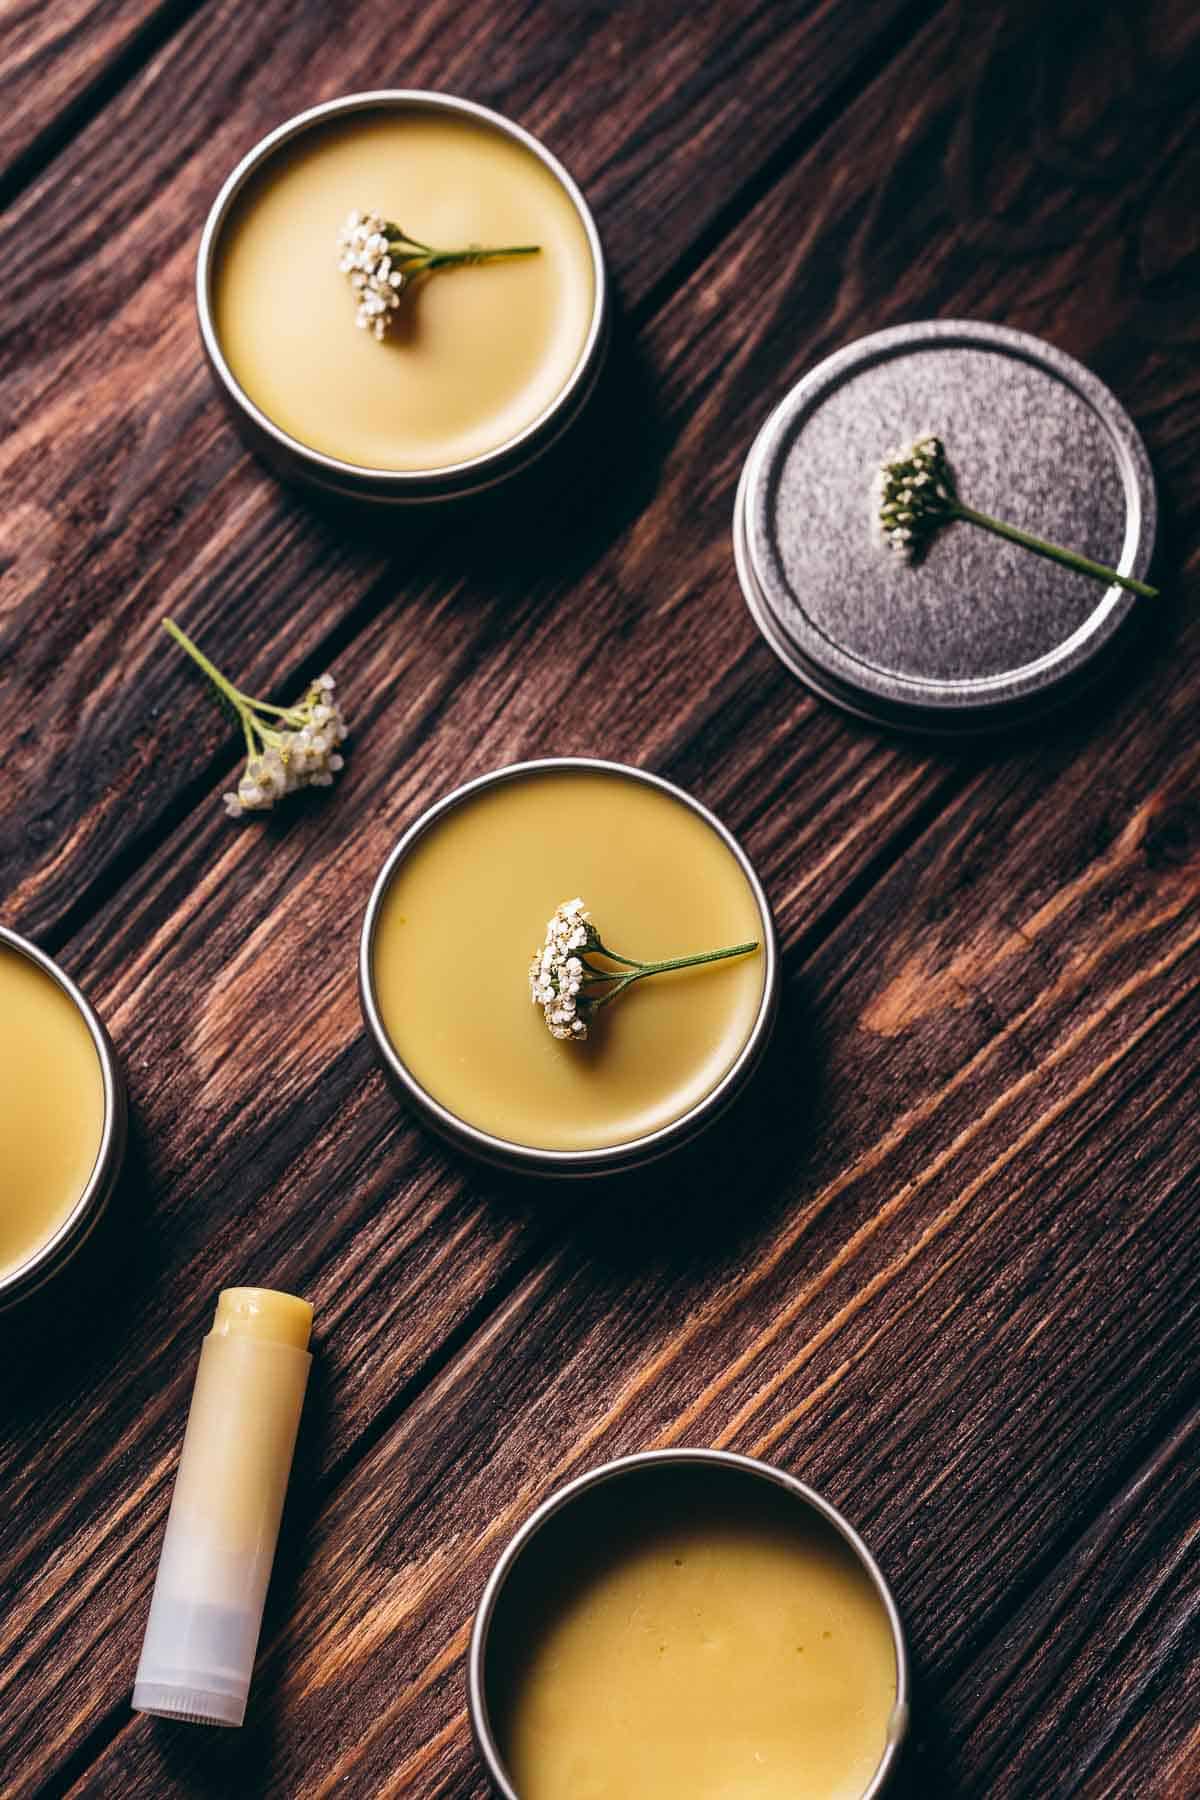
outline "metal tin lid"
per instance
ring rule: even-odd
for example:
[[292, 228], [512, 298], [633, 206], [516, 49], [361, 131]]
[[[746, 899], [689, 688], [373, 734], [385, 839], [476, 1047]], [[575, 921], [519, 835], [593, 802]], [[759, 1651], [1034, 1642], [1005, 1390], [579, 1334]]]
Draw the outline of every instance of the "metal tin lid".
[[865, 337], [826, 359], [801, 379], [766, 421], [746, 460], [735, 507], [734, 544], [739, 577], [750, 610], [768, 642], [791, 670], [821, 695], [874, 722], [951, 734], [1006, 726], [1060, 704], [1102, 671], [1108, 652], [1131, 613], [1155, 603], [1068, 569], [966, 522], [953, 522], [940, 531], [922, 561], [913, 565], [883, 544], [874, 526], [873, 477], [888, 451], [929, 430], [942, 437], [964, 501], [1139, 579], [1152, 560], [1157, 508], [1149, 459], [1134, 424], [1104, 384], [1070, 356], [1023, 332], [967, 320], [902, 325]]

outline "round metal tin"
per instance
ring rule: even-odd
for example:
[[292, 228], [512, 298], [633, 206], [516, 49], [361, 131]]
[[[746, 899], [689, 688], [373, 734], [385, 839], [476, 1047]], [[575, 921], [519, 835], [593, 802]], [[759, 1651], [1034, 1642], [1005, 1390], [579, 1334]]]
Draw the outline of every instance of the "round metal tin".
[[0, 1312], [26, 1298], [70, 1261], [95, 1228], [115, 1190], [125, 1152], [127, 1133], [127, 1101], [124, 1081], [108, 1034], [81, 992], [54, 960], [16, 932], [0, 925], [0, 945], [27, 957], [55, 982], [77, 1008], [96, 1047], [101, 1069], [104, 1100], [104, 1115], [98, 1154], [89, 1180], [67, 1219], [26, 1261], [0, 1277]]
[[[596, 223], [576, 183], [557, 159], [530, 133], [495, 111], [460, 97], [417, 89], [384, 89], [349, 95], [313, 107], [286, 121], [261, 140], [235, 167], [213, 203], [202, 234], [197, 263], [196, 294], [200, 332], [205, 354], [223, 397], [244, 440], [281, 476], [338, 498], [397, 506], [459, 499], [484, 492], [537, 462], [580, 416], [595, 387], [607, 347], [610, 311], [606, 269]], [[343, 461], [316, 450], [287, 433], [254, 403], [237, 381], [222, 351], [214, 320], [213, 281], [222, 228], [239, 193], [250, 178], [284, 146], [303, 134], [359, 112], [423, 110], [482, 123], [525, 147], [556, 177], [578, 214], [590, 245], [594, 280], [593, 311], [585, 341], [571, 377], [542, 414], [509, 441], [480, 456], [439, 468], [407, 470], [378, 470]]]
[[944, 735], [1008, 727], [1066, 702], [1109, 667], [1133, 614], [1156, 603], [1075, 572], [963, 521], [944, 527], [921, 562], [911, 565], [882, 542], [874, 526], [873, 481], [887, 451], [929, 430], [942, 437], [962, 495], [972, 505], [1139, 579], [1151, 564], [1158, 511], [1149, 460], [1137, 429], [1106, 386], [1073, 358], [1024, 332], [970, 321], [940, 321], [892, 327], [850, 344], [808, 372], [768, 418], [747, 456], [733, 516], [736, 567], [747, 604], [763, 635], [787, 666], [821, 696], [870, 721]]
[[[775, 1021], [780, 981], [779, 953], [773, 920], [765, 891], [745, 851], [718, 818], [687, 792], [661, 777], [629, 765], [594, 758], [562, 757], [520, 762], [467, 782], [427, 809], [403, 835], [386, 860], [376, 880], [365, 914], [360, 942], [359, 987], [364, 1018], [394, 1089], [414, 1106], [427, 1125], [453, 1145], [487, 1163], [519, 1173], [551, 1177], [600, 1176], [643, 1166], [687, 1144], [716, 1120], [742, 1092], [761, 1061]], [[608, 773], [659, 789], [694, 812], [720, 837], [737, 861], [753, 895], [760, 915], [765, 962], [763, 992], [754, 1024], [738, 1056], [717, 1085], [686, 1114], [653, 1132], [612, 1146], [574, 1151], [550, 1150], [509, 1141], [476, 1128], [439, 1103], [415, 1077], [397, 1053], [384, 1026], [374, 990], [373, 940], [382, 904], [395, 872], [417, 843], [446, 813], [491, 787], [544, 773], [571, 770]]]
[[521, 1800], [505, 1767], [492, 1725], [488, 1697], [488, 1639], [500, 1596], [519, 1558], [536, 1553], [537, 1537], [550, 1520], [601, 1484], [637, 1478], [639, 1473], [690, 1464], [724, 1469], [773, 1484], [819, 1515], [844, 1538], [874, 1585], [889, 1620], [896, 1660], [897, 1688], [884, 1755], [861, 1800], [877, 1800], [892, 1782], [908, 1730], [910, 1707], [910, 1678], [905, 1638], [897, 1606], [879, 1565], [858, 1532], [832, 1504], [811, 1487], [773, 1465], [732, 1453], [700, 1448], [686, 1448], [638, 1453], [611, 1461], [575, 1479], [555, 1491], [528, 1518], [508, 1544], [488, 1579], [474, 1620], [467, 1659], [468, 1708], [476, 1745], [497, 1795], [504, 1800]]

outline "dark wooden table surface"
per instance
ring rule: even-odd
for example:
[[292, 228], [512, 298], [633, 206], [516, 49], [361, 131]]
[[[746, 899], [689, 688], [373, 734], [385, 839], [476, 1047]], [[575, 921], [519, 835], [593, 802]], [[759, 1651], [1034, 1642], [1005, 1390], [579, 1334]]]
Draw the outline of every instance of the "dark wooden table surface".
[[[0, 21], [3, 512], [0, 575], [1, 916], [58, 955], [108, 1021], [131, 1084], [135, 1138], [125, 1186], [97, 1251], [40, 1305], [0, 1329], [0, 1787], [6, 1796], [479, 1795], [461, 1679], [469, 1617], [503, 1539], [553, 1483], [612, 1454], [664, 1443], [721, 1445], [770, 1456], [827, 1491], [876, 1547], [908, 1622], [916, 1673], [913, 1796], [1200, 1795], [1198, 1500], [1200, 756], [1200, 17], [1189, 4], [911, 5], [899, 0], [676, 0], [624, 5], [278, 0], [11, 0]], [[190, 291], [200, 223], [226, 169], [266, 128], [313, 100], [389, 83], [447, 88], [496, 105], [539, 133], [581, 179], [602, 225], [622, 312], [598, 443], [571, 479], [464, 532], [442, 518], [359, 527], [286, 495], [238, 446], [202, 367]], [[644, 763], [693, 789], [741, 835], [766, 880], [785, 949], [782, 1027], [757, 1091], [704, 1154], [625, 1185], [562, 1195], [453, 1162], [388, 1097], [362, 1030], [355, 989], [355, 942], [373, 873], [406, 821], [458, 780], [525, 755], [588, 752]], [[1047, 336], [1107, 379], [1146, 435], [1163, 497], [1162, 599], [1142, 650], [1081, 714], [997, 748], [961, 752], [888, 738], [815, 702], [757, 638], [735, 583], [728, 528], [739, 463], [768, 408], [813, 360], [867, 330], [936, 314], [996, 320]], [[223, 1283], [291, 1286], [316, 1303], [318, 1354], [247, 1729], [213, 1734], [133, 1717], [128, 1702], [200, 1338]], [[170, 611], [252, 690], [286, 698], [325, 665], [337, 670], [353, 729], [353, 758], [333, 794], [246, 829], [221, 814], [238, 742], [157, 622]], [[598, 636], [620, 646], [620, 677], [594, 677]]]

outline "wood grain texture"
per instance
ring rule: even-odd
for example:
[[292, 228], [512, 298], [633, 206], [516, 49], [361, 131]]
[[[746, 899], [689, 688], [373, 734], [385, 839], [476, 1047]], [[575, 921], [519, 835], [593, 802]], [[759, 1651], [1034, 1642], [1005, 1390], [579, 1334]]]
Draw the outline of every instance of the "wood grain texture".
[[[73, 937], [66, 956], [113, 1025], [133, 1086], [140, 1143], [109, 1263], [79, 1273], [101, 1291], [65, 1339], [60, 1299], [33, 1344], [8, 1337], [0, 1457], [0, 1762], [6, 1793], [479, 1795], [462, 1715], [461, 1659], [468, 1613], [505, 1535], [560, 1474], [647, 1442], [717, 1442], [767, 1454], [817, 1481], [863, 1525], [897, 1587], [916, 1651], [921, 1723], [909, 1778], [913, 1795], [1188, 1794], [1196, 1711], [1194, 1361], [1200, 1278], [1194, 1228], [1200, 1149], [1194, 1095], [1200, 842], [1195, 735], [1199, 377], [1180, 297], [1192, 270], [1160, 252], [1181, 190], [1193, 113], [1164, 86], [1155, 157], [1083, 174], [1085, 147], [1133, 127], [1092, 77], [1064, 99], [1059, 138], [1018, 134], [981, 176], [975, 133], [1000, 130], [990, 100], [1014, 65], [1054, 69], [1036, 25], [1014, 10], [975, 38], [954, 14], [936, 21], [752, 207], [735, 238], [648, 316], [613, 370], [615, 396], [639, 395], [652, 424], [632, 468], [602, 420], [595, 463], [620, 470], [609, 492], [573, 495], [553, 521], [379, 561], [318, 566], [312, 644], [332, 638], [355, 721], [355, 754], [339, 794], [260, 831], [230, 833], [209, 782], [173, 789], [166, 832]], [[1146, 429], [1167, 504], [1172, 597], [1122, 688], [1032, 742], [954, 757], [882, 740], [807, 700], [753, 636], [729, 570], [728, 515], [739, 460], [769, 401], [816, 355], [860, 330], [933, 311], [977, 313], [1046, 333], [1105, 372]], [[578, 748], [644, 760], [689, 783], [744, 836], [778, 909], [788, 972], [780, 1040], [755, 1094], [701, 1159], [583, 1198], [529, 1190], [449, 1162], [396, 1111], [369, 1062], [353, 998], [353, 944], [370, 877], [404, 821], [450, 782], [521, 753]], [[217, 1285], [236, 1276], [295, 1284], [317, 1301], [322, 1344], [249, 1729], [239, 1736], [176, 1733], [125, 1713], [199, 1332]], [[313, 523], [256, 483], [287, 546], [264, 562], [258, 593], [284, 597]], [[631, 677], [578, 701], [598, 630], [620, 643]], [[1159, 37], [1185, 62], [1195, 24], [1167, 14]], [[212, 621], [242, 617], [228, 585], [205, 600]], [[46, 793], [86, 826], [80, 800], [48, 779]]]
[[0, 192], [6, 193], [29, 177], [122, 83], [201, 0], [59, 0], [51, 7], [33, 0], [11, 0], [0, 15]]
[[[469, 1609], [505, 1537], [550, 1482], [617, 1451], [677, 1436], [676, 1426], [706, 1374], [719, 1375], [741, 1343], [779, 1324], [785, 1273], [819, 1289], [838, 1276], [847, 1223], [829, 1213], [766, 1240], [778, 1266], [747, 1291], [742, 1261], [721, 1230], [731, 1197], [718, 1189], [700, 1206], [718, 1246], [706, 1255], [625, 1213], [564, 1222], [559, 1262], [531, 1275], [440, 1381], [399, 1422], [324, 1507], [304, 1546], [304, 1568], [288, 1591], [286, 1618], [259, 1674], [263, 1696], [254, 1737], [215, 1747], [133, 1722], [89, 1773], [88, 1793], [156, 1793], [168, 1779], [209, 1792], [227, 1784], [284, 1793], [478, 1793], [462, 1712], [461, 1661]], [[910, 1621], [922, 1693], [941, 1689], [1029, 1573], [1029, 1539], [1050, 1554], [1084, 1520], [1105, 1454], [1086, 1427], [1092, 1419], [1153, 1431], [1143, 1369], [1114, 1395], [1114, 1369], [1143, 1362], [1154, 1330], [1132, 1323], [1147, 1268], [1114, 1229], [1112, 1254], [1098, 1264], [1093, 1245], [1119, 1211], [1086, 1159], [1076, 1168], [1076, 1132], [1051, 1132], [1023, 1155], [1016, 1184], [1001, 1171], [931, 1250], [923, 1242], [940, 1214], [936, 1195], [881, 1223], [856, 1253], [861, 1281], [875, 1251], [897, 1262], [885, 1310], [836, 1309], [836, 1329], [821, 1335], [816, 1307], [747, 1363], [751, 1381], [767, 1385], [791, 1352], [808, 1349], [813, 1360], [790, 1397], [808, 1402], [782, 1442], [769, 1403], [739, 1421], [724, 1394], [716, 1434], [688, 1426], [687, 1439], [712, 1438], [779, 1457], [853, 1510], [879, 1551]], [[1111, 1166], [1127, 1180], [1139, 1151], [1147, 1064], [1130, 1057], [1130, 1086], [1109, 1099], [1125, 1127]], [[1187, 1250], [1189, 1206], [1161, 1170], [1159, 1304], [1171, 1293], [1170, 1260]], [[924, 1706], [921, 1751], [932, 1780], [917, 1793], [991, 1793], [960, 1761], [956, 1777], [935, 1737], [936, 1706]], [[1093, 1308], [1118, 1320], [1102, 1357], [1095, 1344], [1073, 1347], [1059, 1327]], [[1016, 1252], [998, 1265], [987, 1213], [1003, 1199]], [[1191, 1268], [1191, 1332], [1182, 1320], [1173, 1351], [1174, 1381], [1184, 1383], [1198, 1295]], [[1046, 1205], [1073, 1219], [1075, 1242], [1042, 1247]], [[1007, 1322], [985, 1351], [969, 1324], [986, 1307]], [[1177, 1130], [1188, 1103], [1179, 1082], [1157, 1122]], [[678, 1221], [697, 1217], [696, 1191], [678, 1197]], [[927, 1480], [912, 1478], [913, 1439]], [[1075, 1444], [1065, 1427], [1077, 1416], [1083, 1428]]]
[[[301, 105], [389, 78], [467, 93], [515, 114], [566, 160], [593, 200], [623, 305], [643, 307], [771, 156], [813, 127], [903, 8], [899, 0], [871, 0], [870, 6], [749, 7], [737, 32], [723, 3], [586, 12], [560, 29], [527, 0], [503, 0], [489, 9], [487, 31], [472, 30], [449, 0], [423, 9], [398, 36], [394, 11], [368, 0], [340, 10], [334, 32], [326, 8], [226, 1], [203, 10], [31, 189], [0, 231], [8, 325], [0, 363], [7, 428], [0, 469], [9, 498], [0, 617], [1, 704], [20, 712], [37, 705], [43, 728], [23, 733], [6, 757], [12, 803], [0, 825], [9, 914], [34, 932], [52, 931], [114, 861], [179, 814], [225, 738], [221, 723], [157, 631], [161, 614], [178, 609], [194, 632], [237, 647], [247, 684], [294, 684], [359, 599], [387, 600], [406, 585], [430, 525], [393, 522], [370, 536], [291, 503], [239, 448], [198, 356], [192, 299], [194, 253], [204, 215], [228, 169], [264, 131]], [[57, 229], [63, 249], [46, 253]]]
[[[962, 1739], [969, 1738], [975, 1779], [998, 1795], [1029, 1790], [1052, 1794], [1187, 1796], [1197, 1791], [1195, 1713], [1184, 1701], [1200, 1683], [1196, 1590], [1188, 1568], [1194, 1562], [1200, 1502], [1200, 1466], [1196, 1453], [1200, 1413], [1194, 1406], [1107, 1504], [1087, 1532], [1033, 1593], [1011, 1624], [939, 1710], [956, 1760], [962, 1764]], [[1146, 1749], [1156, 1712], [1158, 1741]], [[1157, 1693], [1160, 1705], [1151, 1712], [1146, 1698]], [[1071, 1721], [1065, 1733], [1059, 1722], [1065, 1713]]]

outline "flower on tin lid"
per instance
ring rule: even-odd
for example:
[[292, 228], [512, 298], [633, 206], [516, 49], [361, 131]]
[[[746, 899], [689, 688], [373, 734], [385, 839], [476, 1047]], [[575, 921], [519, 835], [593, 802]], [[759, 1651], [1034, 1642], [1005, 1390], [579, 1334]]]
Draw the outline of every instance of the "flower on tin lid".
[[941, 438], [926, 432], [905, 447], [889, 451], [880, 465], [875, 478], [874, 499], [876, 523], [884, 542], [912, 563], [918, 562], [942, 527], [955, 519], [969, 522], [1069, 568], [1146, 597], [1155, 597], [1159, 590], [1132, 577], [969, 506], [959, 496]]
[[[580, 1042], [587, 1038], [589, 1023], [597, 1011], [637, 981], [648, 976], [751, 953], [758, 949], [757, 941], [646, 964], [620, 955], [606, 947], [581, 897], [561, 903], [547, 924], [543, 945], [534, 952], [528, 971], [532, 1004], [541, 1007], [550, 1035], [559, 1041]], [[616, 970], [596, 967], [595, 956], [620, 965]]]
[[528, 245], [487, 248], [474, 245], [455, 250], [439, 250], [418, 241], [377, 212], [351, 211], [337, 235], [338, 268], [346, 276], [357, 300], [356, 323], [359, 328], [372, 331], [377, 340], [385, 338], [405, 287], [417, 276], [440, 269], [538, 253], [540, 246]]
[[163, 627], [197, 664], [240, 719], [247, 749], [247, 761], [235, 788], [222, 796], [228, 816], [241, 819], [250, 813], [270, 810], [280, 798], [305, 787], [328, 787], [345, 763], [339, 749], [348, 733], [335, 693], [335, 679], [326, 672], [311, 682], [301, 699], [289, 707], [281, 707], [243, 694], [222, 674], [171, 619], [163, 619]]
[[877, 474], [878, 525], [887, 543], [910, 560], [915, 560], [949, 513], [955, 496], [942, 442], [933, 435], [922, 435], [906, 448], [889, 451]]

